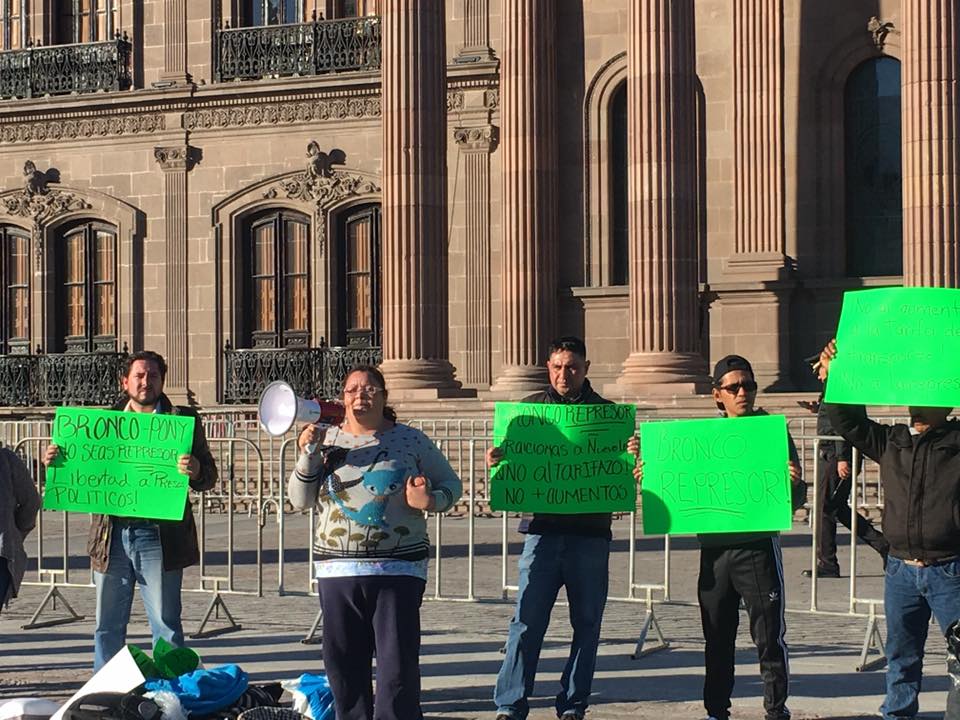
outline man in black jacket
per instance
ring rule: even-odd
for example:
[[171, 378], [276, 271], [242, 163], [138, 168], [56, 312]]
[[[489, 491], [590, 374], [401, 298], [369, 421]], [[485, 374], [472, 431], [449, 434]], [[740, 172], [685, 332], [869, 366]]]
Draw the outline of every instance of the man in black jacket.
[[[885, 719], [916, 717], [924, 651], [931, 613], [944, 633], [960, 615], [960, 422], [947, 419], [952, 409], [943, 407], [909, 407], [910, 424], [883, 425], [869, 420], [863, 405], [827, 405], [833, 427], [865, 455], [879, 464], [884, 493], [883, 531], [890, 546], [885, 578], [884, 600], [887, 629], [887, 693], [881, 711]], [[833, 340], [821, 352], [821, 364], [827, 369], [838, 351]]]
[[[561, 689], [556, 698], [556, 715], [563, 720], [582, 720], [589, 700], [608, 585], [608, 564], [611, 535], [611, 513], [573, 514], [535, 514], [531, 518], [522, 519], [519, 530], [527, 535], [519, 564], [519, 589], [515, 614], [510, 624], [504, 659], [494, 692], [498, 720], [524, 720], [529, 712], [528, 698], [532, 691], [540, 652], [552, 609], [561, 586], [566, 588], [573, 637], [569, 656], [561, 678]], [[584, 341], [567, 335], [552, 342], [547, 366], [550, 384], [546, 390], [524, 398], [522, 402], [545, 403], [604, 404], [609, 402], [594, 391], [586, 377], [589, 366]], [[494, 447], [487, 452], [487, 464], [493, 468], [505, 457], [500, 448]], [[627, 449], [636, 454], [636, 441], [632, 438]]]

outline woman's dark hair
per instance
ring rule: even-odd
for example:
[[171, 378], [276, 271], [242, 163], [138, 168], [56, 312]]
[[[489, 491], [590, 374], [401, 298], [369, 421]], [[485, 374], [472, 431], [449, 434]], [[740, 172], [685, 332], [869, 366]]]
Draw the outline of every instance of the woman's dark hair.
[[[373, 378], [376, 384], [380, 387], [384, 394], [385, 402], [387, 398], [387, 391], [384, 376], [378, 368], [372, 365], [366, 364], [359, 364], [350, 367], [344, 376], [344, 388], [347, 379], [354, 373], [362, 372]], [[397, 414], [393, 408], [385, 404], [383, 411], [383, 417], [392, 422], [397, 422]]]

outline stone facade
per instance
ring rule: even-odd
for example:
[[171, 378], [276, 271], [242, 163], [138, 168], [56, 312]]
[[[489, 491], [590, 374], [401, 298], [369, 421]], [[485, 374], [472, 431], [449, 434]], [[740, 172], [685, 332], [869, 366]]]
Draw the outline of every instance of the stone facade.
[[[955, 103], [957, 24], [951, 2], [849, 0], [841, 4], [810, 0], [658, 2], [651, 0], [544, 3], [527, 0], [447, 0], [445, 17], [432, 17], [420, 2], [386, 0], [382, 21], [367, 17], [357, 34], [381, 23], [382, 66], [310, 74], [263, 71], [260, 78], [225, 81], [219, 30], [232, 15], [184, 0], [121, 1], [117, 28], [132, 44], [131, 89], [0, 101], [0, 223], [29, 233], [35, 258], [31, 271], [29, 347], [56, 353], [62, 230], [89, 219], [115, 231], [116, 347], [157, 349], [170, 357], [172, 391], [206, 407], [225, 400], [225, 346], [246, 347], [243, 329], [253, 311], [243, 290], [252, 219], [272, 209], [309, 222], [309, 324], [297, 341], [313, 346], [344, 343], [346, 217], [354, 208], [383, 206], [382, 287], [378, 319], [390, 372], [404, 388], [493, 397], [538, 383], [545, 342], [553, 332], [585, 335], [596, 383], [626, 398], [700, 389], [709, 363], [730, 351], [754, 357], [764, 386], [800, 390], [813, 384], [802, 362], [831, 336], [845, 289], [902, 283], [903, 276], [859, 276], [847, 267], [844, 95], [851, 72], [877, 57], [904, 58], [904, 234], [911, 233], [906, 264], [910, 283], [954, 284], [957, 277], [957, 109]], [[31, 194], [27, 161], [40, 173], [58, 170], [58, 180]], [[629, 177], [628, 229], [618, 226], [613, 206]], [[39, 7], [31, 13], [31, 37], [48, 38], [51, 21]], [[406, 65], [410, 48], [427, 49], [443, 62]], [[614, 115], [625, 107], [631, 142], [621, 149]], [[923, 240], [924, 211], [945, 224], [941, 233]], [[907, 176], [907, 159], [928, 157], [943, 161]], [[945, 123], [934, 139], [917, 129], [928, 122]], [[926, 116], [921, 98], [933, 95], [936, 116]], [[939, 67], [929, 59], [939, 52], [955, 61]]]

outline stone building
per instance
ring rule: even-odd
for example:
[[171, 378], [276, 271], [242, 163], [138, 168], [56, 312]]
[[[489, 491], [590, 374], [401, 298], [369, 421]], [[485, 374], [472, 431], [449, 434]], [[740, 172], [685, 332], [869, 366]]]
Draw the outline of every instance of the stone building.
[[381, 358], [391, 386], [403, 397], [509, 397], [541, 383], [546, 341], [561, 330], [586, 336], [595, 384], [624, 399], [687, 394], [703, 389], [709, 361], [734, 350], [749, 355], [768, 389], [802, 389], [812, 381], [801, 362], [831, 335], [843, 290], [893, 284], [957, 285], [958, 11], [951, 0], [474, 0], [44, 0], [0, 0], [0, 407], [98, 401], [114, 385], [117, 358], [127, 349], [156, 348], [169, 358], [169, 394], [207, 406], [250, 402], [274, 376], [325, 392], [348, 362]]

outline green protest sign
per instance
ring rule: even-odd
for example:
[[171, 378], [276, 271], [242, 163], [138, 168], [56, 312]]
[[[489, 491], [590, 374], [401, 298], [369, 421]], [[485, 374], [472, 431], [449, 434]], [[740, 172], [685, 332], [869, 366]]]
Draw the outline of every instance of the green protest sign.
[[792, 519], [791, 496], [788, 466], [789, 453], [785, 417], [764, 415], [751, 417], [645, 423], [641, 425], [641, 455], [644, 465], [642, 492], [643, 527], [645, 535], [666, 534], [767, 531], [789, 529]]
[[595, 405], [510, 403], [499, 402], [495, 404], [493, 441], [503, 452], [504, 458], [491, 472], [490, 496], [492, 509], [546, 513], [586, 513], [632, 511], [636, 508], [636, 489], [632, 472], [634, 457], [625, 451], [626, 442], [635, 431], [635, 405], [599, 404]]
[[194, 418], [167, 414], [125, 412], [60, 406], [56, 411], [51, 441], [59, 447], [57, 459], [47, 468], [43, 508], [154, 519], [179, 520], [183, 515], [189, 477], [177, 471], [179, 457], [192, 451]]
[[825, 400], [836, 403], [960, 407], [960, 289], [914, 287], [873, 289], [845, 292], [837, 334], [838, 356], [831, 362]]

